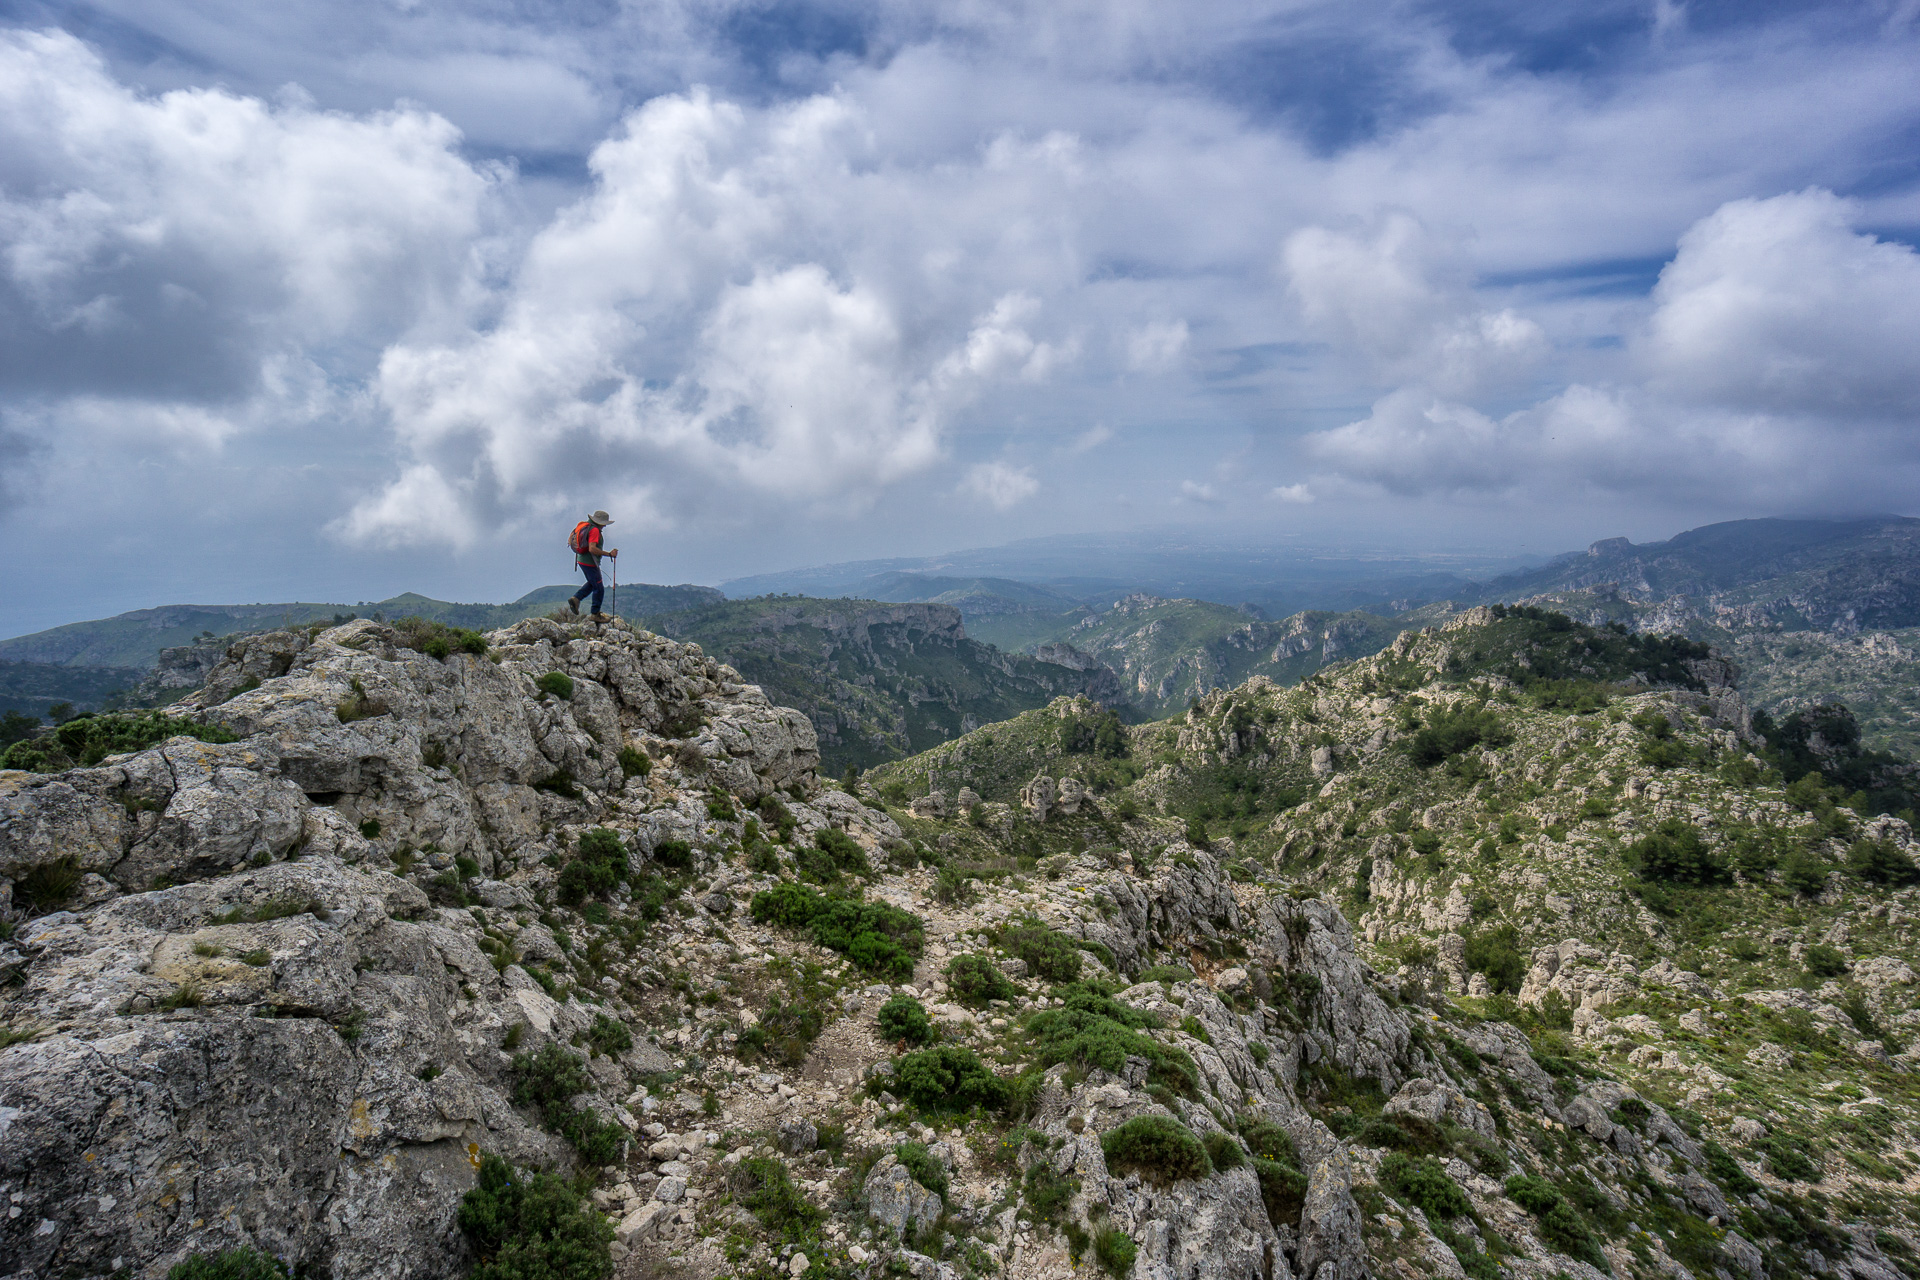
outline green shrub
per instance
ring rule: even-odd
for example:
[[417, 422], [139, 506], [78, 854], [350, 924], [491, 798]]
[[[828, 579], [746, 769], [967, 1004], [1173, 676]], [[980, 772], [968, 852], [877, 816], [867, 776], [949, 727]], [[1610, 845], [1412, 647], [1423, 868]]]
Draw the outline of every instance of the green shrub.
[[972, 902], [978, 894], [977, 876], [952, 866], [942, 866], [936, 873], [933, 897], [944, 905], [963, 906]]
[[1107, 1226], [1096, 1231], [1093, 1238], [1093, 1251], [1096, 1259], [1104, 1270], [1116, 1280], [1120, 1280], [1129, 1275], [1137, 1256], [1137, 1246], [1130, 1236], [1115, 1227]]
[[1002, 931], [999, 942], [1010, 952], [1026, 962], [1031, 972], [1051, 982], [1060, 983], [1072, 982], [1078, 979], [1081, 965], [1077, 941], [1068, 935], [1051, 929], [1036, 920], [1024, 920], [1012, 924]]
[[843, 871], [862, 876], [871, 875], [871, 869], [865, 850], [858, 842], [844, 832], [831, 829], [823, 829], [815, 834], [815, 846], [830, 857], [835, 867]]
[[1798, 893], [1811, 897], [1818, 895], [1825, 889], [1831, 868], [1825, 861], [1809, 851], [1803, 849], [1795, 851], [1780, 861], [1780, 874], [1783, 883]]
[[574, 693], [574, 680], [562, 671], [550, 671], [537, 678], [534, 683], [537, 689], [544, 694], [550, 695], [561, 700], [571, 700]]
[[801, 885], [786, 883], [755, 894], [750, 907], [754, 921], [808, 929], [817, 944], [846, 956], [862, 971], [890, 981], [907, 981], [912, 977], [915, 959], [924, 947], [924, 923], [911, 913], [887, 905], [822, 895]]
[[464, 1196], [456, 1220], [480, 1259], [469, 1280], [603, 1280], [614, 1271], [609, 1248], [614, 1236], [612, 1225], [589, 1205], [567, 1181], [545, 1171], [516, 1169], [499, 1156], [487, 1153], [482, 1156], [477, 1185]]
[[1136, 1171], [1150, 1181], [1164, 1185], [1183, 1179], [1202, 1179], [1212, 1173], [1212, 1165], [1205, 1146], [1189, 1129], [1169, 1117], [1157, 1115], [1140, 1115], [1103, 1134], [1101, 1144], [1108, 1167], [1121, 1172]]
[[1803, 953], [1803, 959], [1807, 972], [1817, 979], [1835, 978], [1844, 974], [1848, 968], [1844, 955], [1835, 947], [1824, 943], [1808, 946]]
[[767, 1228], [788, 1241], [798, 1241], [806, 1237], [821, 1220], [822, 1214], [805, 1199], [793, 1184], [784, 1165], [773, 1157], [751, 1157], [742, 1161], [727, 1179], [736, 1202], [749, 1211]]
[[1634, 842], [1626, 851], [1626, 862], [1645, 879], [1673, 883], [1708, 885], [1731, 883], [1732, 875], [1726, 861], [1709, 849], [1697, 828], [1677, 818], [1668, 818], [1661, 822], [1654, 831]]
[[196, 1253], [169, 1269], [166, 1280], [288, 1280], [292, 1273], [285, 1264], [246, 1245], [213, 1254]]
[[895, 1154], [901, 1165], [906, 1168], [915, 1182], [945, 1199], [949, 1190], [949, 1178], [944, 1168], [922, 1141], [906, 1141], [895, 1146]]
[[1263, 1204], [1271, 1223], [1277, 1227], [1284, 1225], [1297, 1227], [1304, 1209], [1309, 1180], [1294, 1164], [1256, 1155], [1251, 1161], [1260, 1186]]
[[534, 790], [546, 792], [570, 799], [579, 799], [581, 794], [569, 769], [562, 768], [531, 784]]
[[1807, 1154], [1796, 1140], [1777, 1132], [1769, 1135], [1756, 1144], [1756, 1148], [1765, 1156], [1769, 1170], [1784, 1181], [1818, 1181], [1822, 1175], [1820, 1168]]
[[1408, 750], [1414, 762], [1424, 768], [1438, 764], [1453, 756], [1478, 746], [1496, 749], [1512, 741], [1512, 734], [1493, 713], [1484, 709], [1439, 710], [1427, 717], [1427, 724], [1413, 735]]
[[1742, 1199], [1761, 1189], [1760, 1184], [1744, 1171], [1733, 1156], [1717, 1142], [1710, 1140], [1703, 1144], [1709, 1174], [1728, 1194]]
[[770, 793], [757, 800], [756, 807], [762, 820], [775, 831], [777, 840], [783, 843], [789, 842], [798, 822], [777, 795]]
[[1037, 1223], [1051, 1224], [1057, 1221], [1060, 1214], [1078, 1188], [1078, 1181], [1055, 1172], [1049, 1160], [1038, 1160], [1027, 1170], [1023, 1185], [1023, 1197], [1030, 1219]]
[[744, 1060], [762, 1053], [795, 1067], [803, 1063], [811, 1045], [825, 1025], [825, 1014], [817, 1002], [804, 998], [788, 1001], [774, 995], [759, 1016], [755, 1025], [740, 1033], [736, 1053]]
[[988, 958], [974, 953], [966, 953], [951, 959], [945, 971], [954, 1000], [971, 1007], [980, 1008], [995, 999], [1012, 1001], [1019, 995], [1018, 987]]
[[1506, 1180], [1505, 1191], [1509, 1198], [1529, 1212], [1538, 1215], [1546, 1212], [1562, 1200], [1561, 1193], [1552, 1184], [1541, 1178], [1531, 1175], [1516, 1175]]
[[1399, 1151], [1393, 1151], [1382, 1160], [1380, 1168], [1381, 1183], [1391, 1194], [1419, 1208], [1431, 1218], [1451, 1218], [1470, 1212], [1471, 1206], [1467, 1196], [1446, 1172], [1438, 1160], [1432, 1156], [1410, 1157]]
[[591, 1110], [574, 1110], [569, 1104], [572, 1097], [593, 1091], [593, 1081], [584, 1068], [584, 1060], [551, 1041], [536, 1053], [522, 1053], [512, 1058], [511, 1071], [515, 1081], [511, 1099], [517, 1105], [533, 1107], [540, 1113], [544, 1127], [569, 1141], [586, 1164], [603, 1167], [617, 1161], [626, 1141], [625, 1131], [618, 1125], [603, 1121]]
[[1518, 994], [1529, 965], [1519, 950], [1517, 929], [1511, 923], [1498, 926], [1478, 931], [1468, 936], [1465, 948], [1465, 962], [1469, 970], [1485, 975], [1491, 988], [1496, 992]]
[[650, 774], [653, 764], [651, 757], [641, 750], [629, 745], [621, 748], [618, 754], [618, 763], [625, 778], [645, 777]]
[[1042, 1067], [1068, 1061], [1084, 1068], [1098, 1067], [1118, 1074], [1130, 1055], [1148, 1060], [1150, 1082], [1191, 1096], [1197, 1089], [1198, 1073], [1189, 1054], [1140, 1033], [1141, 1029], [1158, 1025], [1155, 1017], [1123, 1004], [1090, 984], [1056, 990], [1064, 1004], [1032, 1014], [1026, 1025], [1033, 1042], [1035, 1064]]
[[1514, 1175], [1504, 1183], [1507, 1196], [1538, 1219], [1541, 1238], [1562, 1252], [1598, 1267], [1606, 1267], [1597, 1242], [1576, 1209], [1552, 1183], [1533, 1175]]
[[628, 875], [629, 865], [626, 851], [617, 832], [603, 827], [584, 832], [578, 840], [576, 857], [563, 866], [557, 882], [557, 895], [564, 905], [575, 906], [587, 898], [604, 895]]
[[90, 767], [110, 755], [143, 750], [175, 736], [186, 736], [212, 743], [230, 743], [237, 740], [234, 734], [221, 725], [202, 725], [189, 720], [168, 717], [157, 711], [135, 713], [83, 714], [63, 723], [51, 733], [15, 742], [0, 755], [0, 768], [51, 773], [77, 767]]
[[902, 1098], [924, 1112], [955, 1112], [977, 1107], [990, 1111], [1004, 1109], [1011, 1095], [1008, 1082], [994, 1075], [972, 1050], [951, 1045], [940, 1045], [905, 1055], [896, 1064], [893, 1076], [880, 1081]]
[[693, 852], [691, 847], [685, 840], [669, 839], [658, 842], [654, 847], [651, 856], [653, 862], [677, 871], [689, 870], [693, 864]]
[[604, 1013], [596, 1013], [591, 1027], [587, 1033], [588, 1042], [599, 1052], [611, 1056], [616, 1056], [632, 1049], [633, 1039], [631, 1031], [623, 1022]]
[[1246, 1157], [1239, 1143], [1230, 1135], [1219, 1132], [1210, 1132], [1202, 1141], [1214, 1168], [1220, 1172], [1240, 1167], [1246, 1163]]
[[887, 1040], [902, 1041], [912, 1044], [926, 1044], [934, 1038], [934, 1028], [922, 1003], [909, 996], [895, 995], [882, 1005], [877, 1016], [877, 1024], [881, 1035]]
[[1896, 886], [1908, 885], [1920, 879], [1920, 869], [1890, 840], [1862, 840], [1853, 843], [1845, 860], [1848, 871], [1865, 881]]

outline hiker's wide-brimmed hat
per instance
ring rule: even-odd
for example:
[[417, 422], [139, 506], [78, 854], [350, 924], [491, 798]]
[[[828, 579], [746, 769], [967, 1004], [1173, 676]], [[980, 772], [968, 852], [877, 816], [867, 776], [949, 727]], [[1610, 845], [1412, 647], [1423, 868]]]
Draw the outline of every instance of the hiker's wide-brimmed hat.
[[597, 510], [592, 513], [591, 519], [594, 524], [603, 527], [612, 523], [612, 517], [604, 510]]

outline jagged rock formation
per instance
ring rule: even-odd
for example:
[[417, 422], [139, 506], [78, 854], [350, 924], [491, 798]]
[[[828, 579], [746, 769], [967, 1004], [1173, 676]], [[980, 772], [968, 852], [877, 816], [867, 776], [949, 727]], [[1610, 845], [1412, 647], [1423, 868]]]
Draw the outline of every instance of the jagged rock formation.
[[[1850, 817], [1817, 787], [1788, 794], [1769, 776], [1729, 664], [1687, 645], [1567, 627], [1527, 613], [1478, 611], [1288, 690], [1262, 679], [1211, 695], [1177, 719], [1121, 731], [1093, 701], [1071, 697], [872, 774], [856, 796], [819, 782], [811, 727], [692, 646], [631, 630], [533, 621], [488, 636], [488, 653], [425, 657], [375, 622], [239, 643], [184, 710], [237, 740], [174, 739], [58, 775], [0, 774], [0, 881], [8, 908], [0, 1100], [0, 1273], [160, 1276], [186, 1254], [248, 1240], [330, 1276], [456, 1276], [475, 1261], [454, 1214], [482, 1153], [577, 1169], [563, 1119], [589, 1115], [623, 1137], [596, 1182], [621, 1275], [1063, 1280], [1096, 1261], [1133, 1280], [1353, 1280], [1376, 1276], [1894, 1275], [1914, 1245], [1896, 1190], [1914, 1150], [1912, 1059], [1915, 892], [1893, 881], [1918, 848], [1902, 819]], [[517, 1092], [533, 1050], [578, 1051], [583, 1090], [542, 1109]], [[900, 946], [807, 922], [819, 889], [859, 897]], [[572, 878], [597, 827], [617, 834], [629, 881], [595, 890]], [[914, 1037], [931, 1037], [944, 1066], [915, 1061]], [[1803, 987], [1805, 966], [1852, 967]]]

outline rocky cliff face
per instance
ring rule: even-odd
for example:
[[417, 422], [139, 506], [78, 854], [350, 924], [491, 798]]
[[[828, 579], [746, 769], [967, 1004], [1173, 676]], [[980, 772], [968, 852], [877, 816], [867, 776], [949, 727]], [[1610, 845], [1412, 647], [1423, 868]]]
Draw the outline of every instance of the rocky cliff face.
[[[227, 746], [181, 738], [62, 775], [0, 774], [0, 905], [11, 907], [4, 1016], [11, 1046], [0, 1052], [0, 1180], [12, 1211], [0, 1226], [0, 1271], [20, 1275], [161, 1274], [184, 1255], [244, 1239], [337, 1276], [456, 1275], [465, 1260], [451, 1217], [483, 1147], [524, 1163], [569, 1163], [569, 1152], [507, 1104], [503, 1042], [565, 1040], [620, 1004], [559, 1000], [515, 962], [560, 958], [553, 933], [529, 912], [555, 880], [549, 861], [583, 825], [619, 824], [638, 865], [662, 839], [709, 840], [706, 809], [685, 799], [694, 786], [748, 800], [784, 787], [805, 822], [859, 826], [858, 805], [830, 819], [807, 805], [817, 756], [811, 727], [691, 648], [619, 629], [591, 632], [532, 621], [493, 636], [491, 654], [438, 660], [400, 648], [380, 624], [359, 622], [317, 634], [277, 632], [237, 643], [191, 710], [239, 736]], [[639, 1074], [667, 1064], [657, 1047], [595, 1062], [595, 1083], [617, 1101]], [[18, 919], [26, 890], [45, 894], [48, 867], [69, 873], [69, 909]], [[657, 755], [659, 781], [622, 774], [622, 746]], [[570, 697], [540, 692], [536, 680], [568, 677]]]

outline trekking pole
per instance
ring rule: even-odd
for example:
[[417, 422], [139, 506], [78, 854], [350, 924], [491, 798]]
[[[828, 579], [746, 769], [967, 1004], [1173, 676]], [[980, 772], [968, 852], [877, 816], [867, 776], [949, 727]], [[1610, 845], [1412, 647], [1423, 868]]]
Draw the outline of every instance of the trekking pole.
[[609, 569], [611, 576], [610, 583], [612, 590], [612, 617], [617, 617], [617, 557], [609, 559]]

